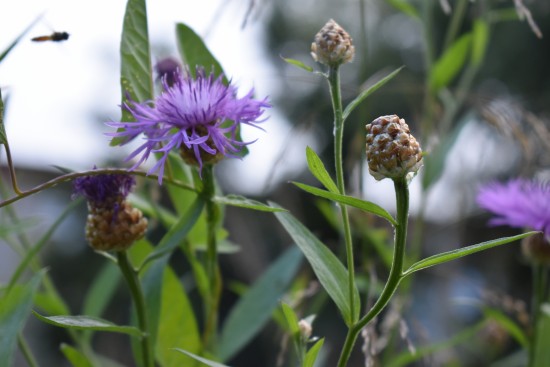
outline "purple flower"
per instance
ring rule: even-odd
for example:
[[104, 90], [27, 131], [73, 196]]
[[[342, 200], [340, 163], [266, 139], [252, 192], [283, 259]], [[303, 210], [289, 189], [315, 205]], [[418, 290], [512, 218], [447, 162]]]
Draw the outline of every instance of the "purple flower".
[[124, 138], [124, 144], [143, 133], [146, 141], [125, 159], [127, 161], [141, 154], [140, 158], [130, 170], [134, 169], [147, 160], [151, 152], [163, 153], [157, 163], [149, 170], [148, 174], [158, 171], [160, 184], [162, 181], [164, 166], [169, 153], [173, 149], [180, 149], [183, 158], [189, 163], [195, 164], [202, 170], [203, 164], [212, 164], [227, 156], [234, 158], [246, 143], [237, 140], [237, 133], [241, 123], [257, 127], [265, 108], [271, 107], [266, 100], [253, 100], [253, 90], [241, 98], [237, 98], [237, 89], [230, 85], [223, 85], [222, 76], [215, 78], [213, 74], [207, 76], [202, 68], [196, 68], [196, 78], [177, 72], [174, 83], [170, 87], [165, 77], [162, 81], [164, 92], [153, 101], [139, 103], [131, 101], [122, 106], [134, 116], [137, 122], [111, 122], [107, 125], [125, 130], [107, 135]]
[[514, 227], [527, 227], [536, 230], [540, 230], [544, 232], [547, 237], [550, 236], [550, 185], [523, 179], [514, 179], [505, 184], [499, 183], [491, 183], [481, 188], [477, 197], [477, 201], [479, 205], [497, 215], [497, 216], [490, 221], [490, 225], [508, 225]]
[[84, 196], [88, 201], [98, 205], [106, 204], [123, 199], [128, 195], [131, 189], [135, 184], [135, 180], [131, 175], [117, 174], [103, 174], [101, 175], [94, 175], [78, 177], [78, 178], [74, 180], [73, 187], [74, 192], [73, 197]]

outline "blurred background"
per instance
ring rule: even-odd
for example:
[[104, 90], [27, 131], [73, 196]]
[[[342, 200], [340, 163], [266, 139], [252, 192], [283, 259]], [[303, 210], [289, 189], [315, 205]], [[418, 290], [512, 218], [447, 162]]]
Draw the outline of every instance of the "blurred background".
[[[263, 131], [245, 128], [244, 141], [256, 140], [245, 159], [221, 162], [217, 175], [225, 191], [278, 202], [300, 219], [338, 254], [341, 250], [333, 209], [287, 183], [291, 180], [317, 184], [306, 168], [305, 147], [312, 146], [332, 172], [332, 113], [326, 80], [284, 62], [281, 57], [297, 59], [320, 70], [308, 53], [315, 33], [332, 17], [353, 36], [357, 56], [341, 70], [344, 103], [398, 67], [405, 66], [398, 76], [357, 108], [346, 122], [344, 153], [347, 171], [348, 192], [394, 210], [393, 188], [389, 180], [375, 182], [368, 174], [364, 160], [364, 125], [380, 115], [396, 114], [405, 119], [429, 157], [440, 157], [439, 168], [423, 169], [411, 187], [411, 249], [421, 257], [517, 232], [508, 228], [487, 228], [487, 216], [475, 206], [475, 195], [481, 183], [520, 176], [545, 178], [549, 175], [550, 125], [548, 121], [550, 93], [550, 3], [543, 0], [413, 1], [385, 0], [325, 1], [256, 0], [224, 1], [218, 0], [188, 1], [155, 0], [147, 3], [153, 64], [167, 57], [178, 57], [174, 31], [176, 22], [184, 22], [201, 35], [232, 81], [244, 92], [253, 87], [258, 98], [268, 95], [273, 105]], [[125, 2], [100, 0], [84, 3], [65, 0], [11, 2], [0, 0], [0, 50], [4, 50], [31, 23], [36, 22], [8, 57], [0, 63], [0, 86], [6, 102], [5, 124], [21, 188], [27, 189], [58, 175], [55, 165], [81, 171], [96, 166], [117, 166], [133, 147], [110, 147], [105, 121], [120, 119], [119, 46]], [[529, 311], [531, 272], [516, 243], [421, 272], [383, 315], [369, 342], [368, 354], [385, 367], [388, 355], [449, 340], [481, 318], [480, 303], [500, 310], [523, 325]], [[227, 279], [251, 284], [284, 248], [293, 245], [273, 216], [227, 207], [226, 222], [231, 241], [242, 247], [240, 252], [222, 257]], [[73, 311], [79, 311], [87, 287], [104, 260], [92, 252], [83, 241], [85, 207], [64, 223], [43, 252], [44, 263]], [[485, 366], [494, 361], [513, 357], [519, 347], [497, 322], [477, 330], [478, 344], [467, 343], [467, 338], [443, 346], [415, 362], [400, 364], [423, 366]], [[453, 41], [471, 30], [475, 21], [481, 19], [489, 25], [487, 46], [482, 63], [474, 68], [467, 63], [446, 86], [436, 93], [427, 92], [430, 70]], [[379, 256], [391, 248], [391, 230], [368, 215], [352, 212], [357, 259], [365, 280], [383, 282], [388, 272]], [[325, 338], [326, 366], [333, 366], [346, 331], [337, 311], [314, 284], [309, 267], [304, 265], [301, 278], [312, 290], [300, 301], [302, 316], [317, 313], [314, 334]], [[70, 200], [71, 186], [63, 185], [14, 204], [30, 241], [45, 231]], [[277, 366], [284, 336], [273, 322], [230, 364], [234, 366]], [[66, 365], [57, 347], [65, 338], [63, 331], [30, 319], [28, 327], [37, 338], [29, 342], [46, 367]], [[100, 334], [95, 347], [124, 365], [131, 363], [124, 336]], [[0, 237], [0, 282], [7, 282], [20, 257], [8, 245], [11, 237]], [[106, 318], [127, 323], [127, 294], [121, 293], [119, 302], [112, 302]], [[66, 42], [33, 43], [29, 38], [64, 30], [71, 35]], [[518, 3], [529, 9], [534, 19], [518, 18]], [[4, 208], [0, 211], [0, 223], [4, 227], [14, 223]], [[351, 366], [365, 365], [365, 357], [358, 348]], [[3, 151], [1, 163], [3, 184], [10, 183]], [[237, 298], [229, 289], [223, 300], [227, 310]]]

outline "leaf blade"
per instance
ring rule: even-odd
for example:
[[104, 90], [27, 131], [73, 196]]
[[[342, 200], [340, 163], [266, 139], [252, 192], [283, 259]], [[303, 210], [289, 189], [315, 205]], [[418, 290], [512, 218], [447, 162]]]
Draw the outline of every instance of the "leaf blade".
[[519, 235], [492, 240], [462, 248], [457, 249], [434, 255], [419, 261], [414, 264], [407, 270], [403, 273], [403, 277], [407, 276], [417, 271], [421, 270], [466, 256], [478, 252], [518, 240], [541, 232], [533, 231]]
[[[289, 213], [285, 212], [279, 212], [274, 214], [287, 231], [305, 256], [323, 287], [338, 307], [347, 325], [352, 325], [359, 315], [360, 305], [359, 294], [357, 288], [353, 289], [355, 303], [354, 305], [355, 313], [351, 315], [351, 308], [349, 302], [348, 271], [336, 256], [303, 225]], [[280, 207], [274, 203], [270, 203], [271, 206]]]
[[46, 323], [63, 328], [78, 330], [90, 330], [112, 332], [127, 334], [132, 336], [141, 337], [142, 333], [138, 328], [131, 326], [121, 326], [100, 318], [89, 316], [80, 315], [74, 316], [70, 315], [56, 316], [44, 316], [34, 311], [31, 312], [40, 320]]
[[339, 194], [339, 190], [337, 186], [326, 169], [323, 162], [313, 149], [308, 146], [306, 149], [306, 154], [307, 162], [310, 172], [322, 183], [325, 188], [331, 192]]
[[284, 209], [280, 209], [271, 207], [263, 203], [239, 195], [229, 194], [231, 195], [219, 196], [215, 196], [212, 200], [219, 204], [227, 205], [260, 211], [267, 212], [287, 211]]

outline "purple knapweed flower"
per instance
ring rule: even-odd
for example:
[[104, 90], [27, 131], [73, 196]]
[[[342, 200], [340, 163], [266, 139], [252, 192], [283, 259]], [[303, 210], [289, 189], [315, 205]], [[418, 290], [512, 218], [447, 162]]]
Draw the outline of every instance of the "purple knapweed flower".
[[73, 185], [73, 197], [82, 196], [86, 198], [90, 202], [96, 205], [101, 205], [110, 202], [124, 200], [136, 182], [133, 176], [121, 174], [103, 174], [101, 175], [92, 175], [79, 177], [74, 180]]
[[124, 144], [143, 133], [145, 142], [125, 159], [127, 161], [141, 154], [140, 158], [130, 170], [134, 169], [147, 160], [151, 152], [163, 153], [157, 163], [149, 170], [148, 174], [158, 171], [159, 183], [162, 183], [165, 162], [171, 149], [180, 149], [181, 156], [186, 162], [198, 166], [201, 171], [204, 164], [213, 164], [225, 157], [234, 157], [247, 144], [237, 140], [237, 134], [240, 124], [255, 126], [266, 119], [260, 120], [265, 108], [271, 107], [266, 100], [254, 100], [252, 90], [242, 98], [237, 98], [237, 89], [231, 85], [224, 85], [222, 76], [215, 78], [214, 74], [206, 75], [203, 68], [196, 68], [196, 78], [178, 71], [173, 85], [168, 85], [166, 78], [162, 81], [164, 92], [153, 101], [139, 103], [131, 101], [122, 106], [135, 117], [136, 122], [109, 122], [109, 126], [125, 129], [108, 135], [124, 138]]
[[481, 188], [478, 194], [477, 199], [478, 204], [482, 207], [497, 215], [498, 216], [490, 220], [490, 225], [508, 225], [514, 227], [528, 228], [543, 231], [546, 237], [550, 237], [550, 185], [544, 183], [522, 179], [515, 179], [505, 183], [491, 183]]

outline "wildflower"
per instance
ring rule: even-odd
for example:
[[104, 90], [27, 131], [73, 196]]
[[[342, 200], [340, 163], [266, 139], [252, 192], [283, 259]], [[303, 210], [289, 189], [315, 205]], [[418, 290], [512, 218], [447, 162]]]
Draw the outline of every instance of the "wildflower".
[[352, 39], [348, 33], [338, 24], [331, 18], [316, 35], [314, 41], [311, 46], [311, 54], [314, 60], [322, 64], [329, 66], [338, 66], [345, 63], [351, 62], [355, 53], [355, 49], [352, 43]]
[[380, 116], [371, 123], [366, 125], [366, 148], [369, 171], [376, 180], [380, 180], [384, 178], [412, 178], [422, 165], [422, 152], [419, 144], [410, 132], [409, 128], [404, 119], [400, 119], [397, 115]]
[[74, 192], [73, 197], [82, 196], [87, 199], [89, 212], [86, 224], [86, 238], [91, 247], [97, 251], [119, 251], [127, 249], [137, 240], [144, 236], [147, 226], [147, 220], [139, 209], [134, 208], [125, 200], [135, 182], [134, 178], [128, 175], [104, 174], [79, 177], [74, 182]]
[[222, 84], [222, 76], [215, 78], [213, 74], [207, 76], [202, 68], [197, 68], [196, 78], [177, 72], [172, 87], [163, 78], [163, 93], [153, 101], [139, 103], [131, 101], [122, 106], [135, 117], [136, 122], [109, 122], [109, 126], [125, 129], [108, 135], [125, 138], [123, 145], [143, 133], [146, 141], [125, 160], [129, 160], [141, 154], [140, 158], [130, 170], [134, 169], [147, 160], [151, 152], [162, 154], [157, 162], [147, 173], [159, 172], [159, 183], [162, 183], [165, 162], [171, 149], [180, 149], [180, 154], [186, 163], [198, 166], [201, 171], [204, 164], [214, 164], [225, 157], [234, 157], [247, 144], [236, 139], [241, 123], [257, 127], [265, 108], [271, 107], [266, 100], [253, 100], [253, 90], [241, 98], [237, 98], [237, 90], [234, 86]]
[[492, 225], [507, 225], [513, 227], [528, 228], [543, 231], [546, 237], [550, 239], [550, 185], [534, 181], [523, 179], [515, 179], [505, 183], [491, 183], [481, 188], [478, 193], [477, 198], [477, 203], [483, 208], [488, 210], [497, 216], [489, 222]]

